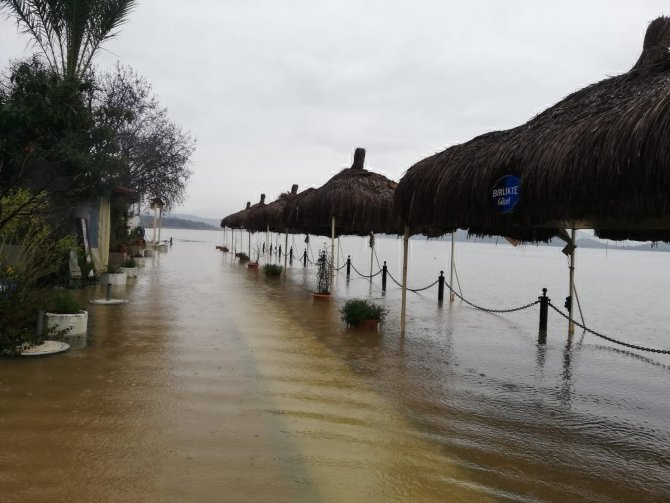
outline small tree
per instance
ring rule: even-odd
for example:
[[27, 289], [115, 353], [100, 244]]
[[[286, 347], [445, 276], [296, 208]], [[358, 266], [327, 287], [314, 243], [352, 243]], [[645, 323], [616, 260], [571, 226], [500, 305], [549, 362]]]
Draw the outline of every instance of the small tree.
[[325, 248], [319, 251], [317, 262], [317, 293], [324, 295], [329, 295], [331, 292], [330, 263], [327, 251]]

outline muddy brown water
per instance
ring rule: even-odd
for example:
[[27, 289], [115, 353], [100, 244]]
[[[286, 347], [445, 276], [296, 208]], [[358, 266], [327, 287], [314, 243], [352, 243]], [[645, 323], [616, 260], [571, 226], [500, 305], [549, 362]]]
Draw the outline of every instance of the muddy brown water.
[[[564, 337], [539, 347], [525, 321], [537, 323], [534, 315], [519, 319], [482, 313], [457, 304], [438, 310], [432, 301], [417, 300], [404, 338], [397, 329], [397, 295], [377, 296], [393, 311], [381, 333], [364, 333], [345, 328], [336, 312], [344, 296], [369, 292], [368, 282], [338, 279], [339, 298], [332, 302], [314, 302], [309, 293], [314, 271], [294, 266], [287, 279], [269, 279], [238, 265], [206, 239], [189, 239], [188, 232], [168, 251], [148, 263], [138, 278], [113, 293], [130, 301], [122, 306], [89, 305], [89, 337], [60, 356], [0, 360], [0, 502], [65, 501], [272, 501], [670, 501], [670, 410], [667, 388], [670, 372], [665, 361]], [[99, 288], [78, 292], [82, 300], [105, 295]]]

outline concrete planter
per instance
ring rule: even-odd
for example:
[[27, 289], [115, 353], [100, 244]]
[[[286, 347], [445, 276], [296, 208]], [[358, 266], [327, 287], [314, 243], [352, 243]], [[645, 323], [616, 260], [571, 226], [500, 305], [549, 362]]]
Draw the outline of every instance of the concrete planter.
[[100, 276], [100, 284], [105, 285], [110, 284], [118, 286], [126, 286], [126, 280], [127, 276], [125, 272], [119, 273], [105, 273]]
[[121, 271], [125, 273], [126, 274], [128, 278], [136, 278], [138, 274], [138, 267], [121, 267]]
[[45, 327], [47, 331], [53, 328], [57, 331], [65, 329], [70, 329], [65, 335], [65, 337], [70, 337], [85, 336], [87, 333], [88, 311], [80, 311], [79, 313], [73, 314], [45, 313]]

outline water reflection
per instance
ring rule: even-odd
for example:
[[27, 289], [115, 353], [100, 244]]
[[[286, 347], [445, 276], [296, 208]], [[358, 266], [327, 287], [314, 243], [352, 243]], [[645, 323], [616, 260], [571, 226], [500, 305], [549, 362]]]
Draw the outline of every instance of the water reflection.
[[[667, 478], [670, 405], [667, 395], [668, 368], [653, 359], [588, 343], [589, 339], [567, 338], [555, 323], [546, 344], [536, 344], [537, 313], [501, 317], [479, 312], [460, 302], [438, 305], [435, 291], [410, 295], [408, 330], [403, 336], [398, 329], [398, 289], [382, 292], [378, 282], [339, 274], [333, 302], [315, 302], [311, 297], [316, 271], [296, 261], [284, 279], [272, 280], [193, 238], [155, 256], [121, 294], [130, 301], [124, 306], [90, 306], [89, 342], [61, 356], [38, 361], [0, 360], [0, 485], [4, 501], [222, 501], [505, 501], [662, 501], [670, 498], [670, 483]], [[343, 326], [338, 310], [346, 297], [370, 295], [391, 311], [380, 332], [362, 332]], [[100, 288], [81, 292], [88, 298], [102, 295]]]

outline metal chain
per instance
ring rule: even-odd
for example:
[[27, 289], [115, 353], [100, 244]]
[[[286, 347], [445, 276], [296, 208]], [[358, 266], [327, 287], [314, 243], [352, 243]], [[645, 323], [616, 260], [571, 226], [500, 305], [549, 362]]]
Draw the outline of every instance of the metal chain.
[[[661, 354], [670, 354], [670, 350], [663, 350], [635, 345], [624, 342], [611, 338], [593, 330], [574, 320], [572, 320], [573, 323], [587, 332], [598, 337], [613, 343], [637, 350]], [[549, 302], [549, 306], [560, 315], [569, 321], [570, 317], [557, 308], [553, 303]]]
[[[416, 289], [407, 288], [407, 290], [417, 293], [428, 289], [432, 287], [438, 283], [439, 281], [439, 277], [438, 280], [427, 286], [422, 288]], [[393, 276], [387, 268], [387, 274], [396, 285], [402, 288], [402, 284], [397, 281]]]
[[382, 273], [382, 271], [381, 269], [376, 273], [372, 275], [365, 275], [359, 272], [351, 262], [351, 267], [353, 268], [356, 273], [365, 278], [371, 279]]
[[335, 268], [335, 271], [339, 271], [343, 269], [347, 265], [345, 261], [344, 264], [338, 268]]

